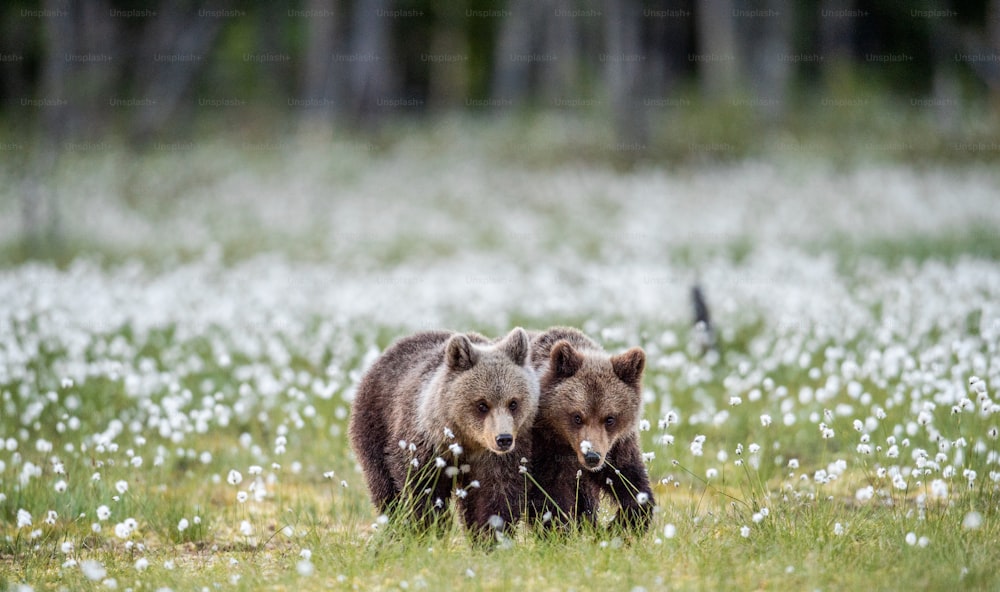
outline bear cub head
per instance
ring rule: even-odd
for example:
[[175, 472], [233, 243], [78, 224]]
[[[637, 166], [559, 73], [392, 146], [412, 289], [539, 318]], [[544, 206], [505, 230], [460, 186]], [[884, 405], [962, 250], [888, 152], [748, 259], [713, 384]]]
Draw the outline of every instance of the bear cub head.
[[565, 442], [572, 443], [581, 468], [596, 472], [604, 467], [607, 455], [620, 439], [636, 432], [641, 411], [641, 379], [646, 359], [644, 351], [637, 347], [615, 356], [576, 349], [569, 341], [562, 340], [555, 343], [550, 352], [549, 368], [545, 378], [542, 415], [546, 418], [546, 423], [558, 433]]
[[498, 454], [507, 454], [515, 450], [519, 435], [530, 430], [538, 407], [539, 387], [534, 372], [527, 364], [530, 348], [529, 336], [522, 328], [516, 328], [498, 342], [483, 342], [481, 337], [462, 334], [453, 335], [446, 344], [444, 362], [438, 374], [437, 397], [425, 397], [421, 410], [424, 421], [432, 424], [442, 422], [437, 434], [454, 432], [457, 441], [472, 454], [483, 450]]

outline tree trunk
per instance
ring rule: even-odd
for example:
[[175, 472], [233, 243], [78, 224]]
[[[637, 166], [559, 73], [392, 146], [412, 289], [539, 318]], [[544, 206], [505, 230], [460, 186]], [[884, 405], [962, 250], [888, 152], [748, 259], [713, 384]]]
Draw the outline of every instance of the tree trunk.
[[843, 79], [849, 71], [854, 42], [854, 24], [857, 19], [852, 16], [855, 7], [854, 0], [822, 0], [819, 26], [820, 48], [820, 54], [824, 56], [823, 76], [828, 89], [835, 89], [842, 85]]
[[508, 5], [510, 14], [504, 18], [495, 49], [493, 87], [492, 94], [495, 99], [505, 104], [518, 105], [524, 101], [529, 93], [531, 69], [531, 57], [535, 51], [533, 40], [535, 36], [534, 22], [538, 18], [537, 11], [544, 9], [543, 5], [532, 0], [512, 0]]
[[[136, 85], [140, 98], [150, 100], [152, 104], [136, 108], [130, 133], [132, 142], [142, 145], [168, 127], [169, 123], [181, 110], [182, 101], [208, 62], [208, 56], [227, 18], [207, 18], [199, 16], [197, 10], [184, 10], [167, 8], [167, 2], [158, 8], [158, 17], [149, 20], [143, 32], [143, 54], [151, 57], [136, 64]], [[211, 6], [208, 10], [226, 10], [227, 4]]]
[[733, 5], [731, 0], [703, 0], [696, 5], [696, 24], [699, 46], [695, 57], [698, 64], [703, 95], [710, 100], [721, 100], [735, 96], [738, 89], [738, 63], [736, 37], [733, 19]]
[[462, 108], [469, 91], [469, 46], [463, 31], [465, 3], [453, 0], [435, 5], [437, 18], [433, 28], [430, 51], [423, 59], [428, 59], [428, 102], [433, 109]]
[[547, 4], [540, 24], [543, 29], [543, 40], [542, 55], [553, 59], [540, 62], [540, 74], [539, 78], [541, 95], [546, 104], [551, 104], [556, 98], [564, 98], [578, 91], [579, 36], [577, 23], [584, 17], [569, 16], [573, 10], [585, 10], [584, 4], [567, 0], [556, 0]]
[[388, 0], [355, 0], [352, 22], [352, 31], [350, 73], [351, 111], [355, 122], [365, 127], [375, 126], [389, 109], [393, 108], [391, 94], [394, 89], [391, 69], [390, 26], [392, 19], [393, 4]]
[[333, 57], [338, 19], [336, 0], [308, 0], [306, 4], [306, 37], [305, 64], [301, 86], [301, 95], [305, 104], [299, 107], [303, 126], [308, 129], [315, 125], [329, 128], [336, 107], [331, 80], [334, 75]]
[[641, 81], [646, 58], [641, 46], [641, 3], [637, 0], [606, 0], [604, 4], [606, 39], [606, 52], [603, 56], [605, 78], [617, 141], [620, 149], [633, 156], [640, 150], [644, 150], [648, 141], [648, 132], [644, 110], [641, 105], [643, 95]]
[[752, 108], [766, 119], [774, 121], [784, 116], [792, 62], [787, 58], [791, 53], [791, 29], [793, 25], [793, 4], [787, 0], [763, 0], [749, 9], [760, 13], [740, 19], [745, 48], [742, 54], [748, 56], [749, 86], [752, 92]]
[[41, 124], [42, 132], [29, 160], [29, 172], [26, 177], [26, 185], [21, 193], [22, 207], [22, 234], [25, 251], [30, 256], [35, 256], [50, 247], [57, 246], [61, 241], [61, 226], [55, 189], [47, 182], [55, 177], [60, 154], [75, 122], [81, 118], [76, 111], [78, 105], [71, 92], [72, 63], [68, 57], [79, 54], [74, 17], [69, 4], [58, 0], [44, 0], [43, 9], [58, 16], [44, 19], [45, 51], [41, 79]]

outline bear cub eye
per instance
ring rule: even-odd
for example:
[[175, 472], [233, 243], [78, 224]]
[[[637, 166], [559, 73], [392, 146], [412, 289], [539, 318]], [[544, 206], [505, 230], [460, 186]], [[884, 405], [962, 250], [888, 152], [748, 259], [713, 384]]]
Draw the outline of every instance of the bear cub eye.
[[477, 407], [480, 413], [486, 413], [489, 411], [489, 407], [486, 403], [482, 401], [478, 403]]
[[573, 420], [574, 424], [578, 425], [582, 425], [582, 418], [580, 414], [576, 414], [573, 416]]
[[516, 411], [518, 407], [518, 403], [516, 400], [512, 400], [508, 405], [509, 410], [512, 412]]
[[616, 420], [614, 416], [610, 416], [605, 419], [605, 423], [606, 427], [610, 427], [614, 426]]

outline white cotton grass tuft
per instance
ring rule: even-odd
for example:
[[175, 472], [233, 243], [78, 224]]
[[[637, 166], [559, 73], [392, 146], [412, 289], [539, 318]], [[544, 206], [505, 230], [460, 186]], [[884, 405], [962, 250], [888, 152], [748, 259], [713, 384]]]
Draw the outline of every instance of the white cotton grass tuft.
[[93, 560], [84, 560], [79, 562], [79, 566], [84, 577], [92, 581], [102, 581], [107, 575], [107, 571], [103, 565], [99, 561]]
[[970, 511], [963, 516], [962, 525], [963, 529], [970, 530], [976, 530], [982, 527], [983, 521], [983, 517], [981, 513], [977, 511]]
[[32, 526], [32, 516], [28, 511], [20, 508], [17, 512], [17, 528], [23, 528]]
[[296, 570], [299, 576], [306, 577], [312, 576], [315, 572], [315, 567], [308, 557], [300, 559], [296, 564]]

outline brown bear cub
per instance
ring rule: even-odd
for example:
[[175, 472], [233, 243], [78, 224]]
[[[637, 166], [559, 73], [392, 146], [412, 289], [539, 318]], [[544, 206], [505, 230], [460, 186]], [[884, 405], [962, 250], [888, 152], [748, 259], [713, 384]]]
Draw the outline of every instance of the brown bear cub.
[[641, 379], [645, 364], [645, 352], [639, 347], [611, 357], [582, 332], [571, 328], [553, 328], [533, 336], [531, 358], [540, 380], [539, 408], [532, 434], [532, 458], [530, 471], [537, 485], [529, 493], [529, 518], [546, 522], [585, 521], [595, 526], [600, 496], [603, 491], [618, 503], [619, 510], [611, 525], [644, 533], [648, 528], [655, 504], [640, 447], [638, 429], [641, 410]]
[[445, 332], [424, 332], [398, 340], [379, 357], [362, 379], [353, 403], [349, 430], [351, 443], [364, 472], [372, 502], [394, 522], [414, 522], [421, 528], [446, 526], [441, 522], [453, 491], [467, 527], [476, 535], [492, 536], [494, 528], [511, 529], [525, 505], [524, 482], [519, 460], [530, 455], [530, 430], [538, 405], [538, 382], [528, 362], [530, 347], [528, 334], [518, 327], [496, 343], [480, 335]]

